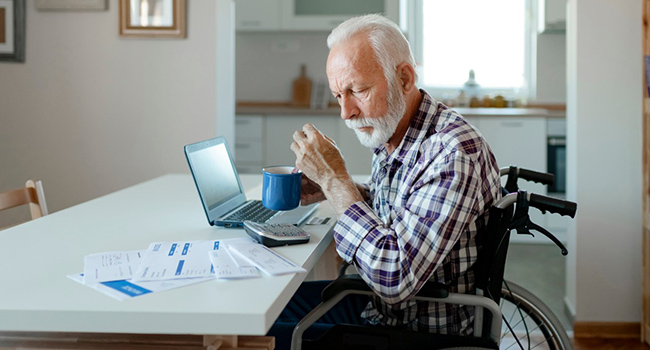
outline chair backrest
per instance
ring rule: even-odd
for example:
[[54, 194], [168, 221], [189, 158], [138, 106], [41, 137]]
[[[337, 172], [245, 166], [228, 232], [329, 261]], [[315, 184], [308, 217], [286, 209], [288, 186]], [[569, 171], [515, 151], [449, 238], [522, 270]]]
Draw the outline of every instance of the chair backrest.
[[32, 220], [33, 219], [39, 218], [48, 214], [48, 212], [43, 190], [42, 184], [40, 180], [28, 180], [25, 185], [25, 187], [0, 193], [0, 211], [11, 208], [24, 205], [29, 205]]

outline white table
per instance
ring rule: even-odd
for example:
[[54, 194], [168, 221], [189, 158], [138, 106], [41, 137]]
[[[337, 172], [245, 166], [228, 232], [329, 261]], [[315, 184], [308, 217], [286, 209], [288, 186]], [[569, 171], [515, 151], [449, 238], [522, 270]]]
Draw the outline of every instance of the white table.
[[[306, 273], [242, 280], [214, 280], [119, 302], [65, 276], [83, 271], [83, 257], [89, 253], [146, 249], [153, 241], [211, 240], [247, 236], [243, 230], [212, 227], [208, 224], [192, 179], [189, 175], [174, 174], [160, 177], [0, 232], [0, 332], [111, 333], [141, 334], [242, 335], [264, 335], [305, 277]], [[311, 235], [310, 243], [274, 248], [277, 252], [310, 271], [331, 241], [331, 220], [329, 225], [304, 227]], [[241, 176], [249, 198], [261, 198], [261, 176]], [[335, 217], [331, 207], [323, 202], [315, 215]]]

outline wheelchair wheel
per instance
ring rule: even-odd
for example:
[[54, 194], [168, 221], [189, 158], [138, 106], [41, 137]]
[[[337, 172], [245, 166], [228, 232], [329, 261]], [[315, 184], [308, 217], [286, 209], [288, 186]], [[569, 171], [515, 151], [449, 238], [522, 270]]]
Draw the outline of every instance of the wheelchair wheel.
[[544, 304], [538, 297], [522, 287], [512, 282], [504, 281], [501, 294], [501, 307], [503, 318], [500, 349], [540, 349], [559, 350], [572, 349], [571, 342], [562, 324], [549, 307]]

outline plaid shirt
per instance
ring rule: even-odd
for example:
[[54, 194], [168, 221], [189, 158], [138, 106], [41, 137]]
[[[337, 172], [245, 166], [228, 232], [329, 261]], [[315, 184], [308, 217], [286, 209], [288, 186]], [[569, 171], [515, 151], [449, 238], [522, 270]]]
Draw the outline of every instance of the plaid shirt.
[[481, 134], [460, 115], [421, 91], [423, 99], [401, 144], [388, 156], [384, 145], [374, 150], [371, 181], [366, 186], [367, 202], [360, 201], [349, 207], [337, 222], [334, 231], [337, 251], [344, 260], [355, 265], [361, 276], [376, 294], [362, 314], [370, 323], [402, 327], [415, 330], [452, 334], [470, 334], [472, 330], [473, 307], [409, 301], [421, 288], [426, 281], [430, 280], [447, 284], [451, 292], [474, 293], [474, 276], [473, 265], [477, 258], [477, 234], [487, 222], [487, 210], [500, 196], [500, 179], [496, 160]]

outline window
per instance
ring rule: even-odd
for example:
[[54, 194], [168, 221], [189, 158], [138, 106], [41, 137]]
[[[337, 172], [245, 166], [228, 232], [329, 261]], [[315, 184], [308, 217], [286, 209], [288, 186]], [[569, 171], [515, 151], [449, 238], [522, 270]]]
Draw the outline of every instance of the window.
[[419, 84], [436, 97], [455, 96], [468, 79], [470, 70], [474, 70], [477, 82], [480, 86], [482, 95], [500, 94], [510, 97], [531, 97], [533, 93], [532, 55], [535, 38], [533, 31], [535, 27], [530, 14], [532, 0], [416, 0], [410, 5], [408, 18], [413, 22], [408, 29], [410, 38], [418, 64]]

